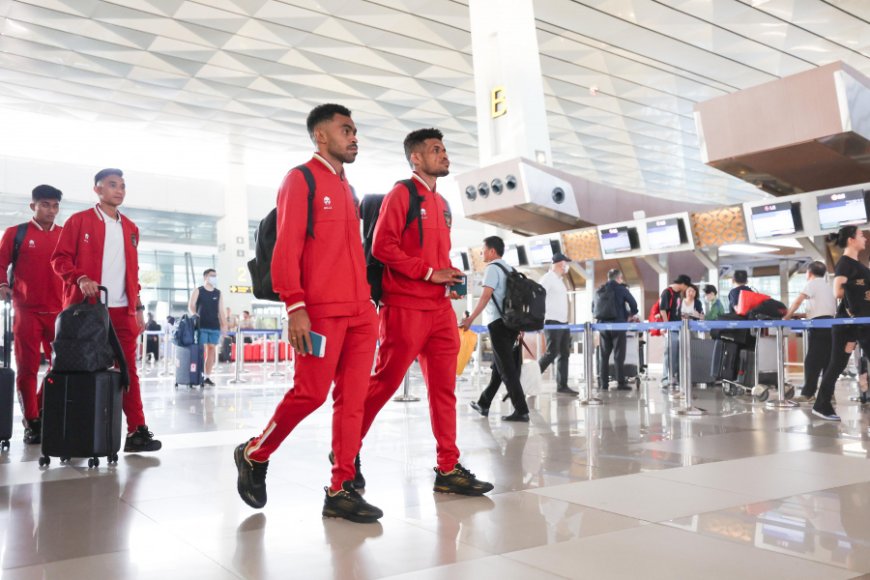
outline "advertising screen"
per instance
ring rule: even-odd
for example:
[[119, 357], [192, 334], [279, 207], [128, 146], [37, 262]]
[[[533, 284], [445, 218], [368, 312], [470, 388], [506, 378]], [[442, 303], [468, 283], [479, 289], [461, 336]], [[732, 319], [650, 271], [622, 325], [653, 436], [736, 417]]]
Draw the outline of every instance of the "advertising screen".
[[755, 233], [756, 238], [765, 238], [792, 234], [799, 230], [795, 222], [792, 202], [781, 202], [751, 208], [752, 225]]
[[817, 205], [820, 225], [821, 229], [835, 229], [847, 225], [858, 225], [867, 223], [867, 212], [864, 192], [860, 190], [850, 191], [823, 195], [817, 198]]
[[682, 241], [680, 233], [680, 225], [681, 220], [678, 218], [669, 218], [660, 220], [651, 221], [647, 223], [647, 236], [649, 248], [654, 250], [675, 247], [681, 245]]
[[600, 230], [601, 246], [604, 254], [611, 254], [630, 251], [632, 248], [627, 225], [618, 227], [608, 228]]
[[527, 245], [530, 263], [534, 265], [548, 264], [552, 262], [553, 252], [550, 240], [546, 239], [539, 239], [535, 240], [531, 240]]

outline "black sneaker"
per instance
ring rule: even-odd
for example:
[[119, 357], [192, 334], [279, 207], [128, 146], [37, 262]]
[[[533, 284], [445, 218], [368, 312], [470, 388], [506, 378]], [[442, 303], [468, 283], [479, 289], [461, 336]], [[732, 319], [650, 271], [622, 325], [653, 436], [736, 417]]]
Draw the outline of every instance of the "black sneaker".
[[141, 425], [133, 433], [128, 433], [124, 448], [124, 452], [152, 452], [160, 450], [163, 444], [160, 441], [153, 438], [153, 433], [149, 431], [147, 425]]
[[434, 468], [436, 475], [434, 487], [435, 492], [456, 494], [472, 496], [480, 496], [492, 490], [494, 486], [490, 483], [476, 479], [475, 475], [458, 463], [457, 463], [452, 471], [445, 473], [441, 472], [438, 468]]
[[247, 442], [241, 444], [234, 449], [234, 460], [238, 471], [237, 490], [242, 500], [251, 507], [259, 509], [265, 506], [267, 499], [265, 480], [269, 461], [259, 462], [248, 460], [245, 456], [245, 448], [252, 439]]
[[25, 444], [41, 444], [41, 420], [37, 418], [25, 422], [24, 441]]
[[[361, 472], [361, 465], [360, 456], [358, 453], [355, 458], [354, 464], [355, 470], [355, 475], [353, 481], [353, 487], [356, 489], [365, 489], [366, 481], [364, 477]], [[330, 451], [328, 458], [331, 465], [334, 465], [334, 453]]]
[[341, 518], [358, 523], [373, 523], [383, 516], [382, 510], [368, 503], [357, 491], [351, 481], [344, 481], [340, 491], [332, 493], [328, 487], [324, 487], [325, 495], [324, 505], [322, 513], [323, 517], [330, 517]]
[[204, 378], [203, 383], [204, 386], [215, 386], [215, 384], [209, 377], [205, 377], [207, 378]]
[[470, 404], [471, 408], [477, 412], [484, 417], [487, 417], [489, 413], [489, 407], [484, 407], [477, 402], [473, 401]]

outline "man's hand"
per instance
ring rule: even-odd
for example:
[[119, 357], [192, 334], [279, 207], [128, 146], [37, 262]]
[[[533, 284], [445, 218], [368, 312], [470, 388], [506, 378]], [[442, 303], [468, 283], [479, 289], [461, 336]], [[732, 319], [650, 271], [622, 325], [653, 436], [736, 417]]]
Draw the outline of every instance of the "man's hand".
[[88, 298], [98, 296], [99, 292], [99, 286], [96, 282], [85, 276], [80, 279], [78, 283], [80, 289], [85, 297]]
[[305, 356], [313, 352], [313, 348], [310, 335], [311, 325], [309, 317], [305, 309], [301, 308], [289, 314], [288, 325], [290, 344], [300, 356]]
[[8, 286], [3, 285], [5, 286], [0, 287], [0, 299], [5, 300], [10, 299], [12, 295], [12, 289]]
[[459, 328], [463, 329], [464, 331], [468, 331], [473, 322], [471, 318], [464, 318], [459, 324]]
[[435, 284], [451, 285], [458, 284], [462, 282], [461, 278], [462, 274], [461, 272], [452, 268], [437, 270], [433, 271], [432, 275], [429, 280], [431, 282]]
[[449, 294], [449, 298], [452, 300], [457, 300], [466, 296], [458, 294], [456, 291], [450, 291]]

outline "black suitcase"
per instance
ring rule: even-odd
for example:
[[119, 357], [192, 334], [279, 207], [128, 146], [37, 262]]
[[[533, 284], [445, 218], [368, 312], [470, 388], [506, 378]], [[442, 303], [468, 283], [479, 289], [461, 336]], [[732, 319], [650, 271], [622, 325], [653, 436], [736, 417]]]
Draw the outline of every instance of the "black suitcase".
[[194, 345], [176, 347], [176, 361], [175, 386], [181, 385], [196, 386], [202, 386], [204, 378], [203, 374], [204, 364], [204, 344], [195, 343]]
[[[755, 386], [754, 370], [755, 358], [755, 352], [751, 350], [741, 350], [739, 354], [739, 368], [736, 382], [746, 387], [750, 388]], [[759, 372], [759, 382], [761, 385], [774, 386], [777, 384], [777, 376], [776, 372]]]
[[121, 373], [115, 369], [90, 373], [50, 373], [46, 376], [43, 387], [42, 456], [39, 461], [40, 466], [48, 465], [51, 457], [59, 457], [63, 463], [74, 457], [89, 457], [88, 467], [97, 467], [101, 456], [106, 458], [110, 464], [117, 462], [122, 440], [122, 398]]
[[716, 340], [693, 338], [690, 345], [691, 359], [691, 379], [693, 384], [702, 383], [713, 383], [719, 380], [718, 373], [721, 362], [716, 357], [722, 353], [716, 349]]
[[218, 354], [218, 362], [224, 363], [231, 362], [232, 358], [232, 354], [233, 340], [231, 336], [225, 336], [221, 338], [220, 346]]
[[11, 304], [8, 298], [3, 305], [4, 311], [4, 333], [3, 356], [3, 368], [0, 368], [0, 450], [9, 450], [13, 428], [13, 409], [15, 397], [15, 374], [10, 365], [10, 356], [13, 337], [10, 327]]
[[720, 340], [714, 340], [714, 348], [717, 352], [714, 355], [714, 362], [718, 360], [720, 364], [717, 373], [717, 379], [722, 380], [733, 381], [737, 378], [739, 366], [739, 353], [740, 349], [736, 343], [730, 341]]

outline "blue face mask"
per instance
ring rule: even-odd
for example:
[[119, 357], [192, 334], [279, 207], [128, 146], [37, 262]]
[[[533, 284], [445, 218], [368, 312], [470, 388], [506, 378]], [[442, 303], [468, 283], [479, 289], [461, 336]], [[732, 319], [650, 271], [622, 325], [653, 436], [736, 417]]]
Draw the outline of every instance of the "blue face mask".
[[217, 277], [215, 276], [209, 276], [208, 279], [208, 281], [211, 285], [216, 286], [217, 284]]

